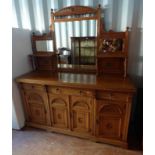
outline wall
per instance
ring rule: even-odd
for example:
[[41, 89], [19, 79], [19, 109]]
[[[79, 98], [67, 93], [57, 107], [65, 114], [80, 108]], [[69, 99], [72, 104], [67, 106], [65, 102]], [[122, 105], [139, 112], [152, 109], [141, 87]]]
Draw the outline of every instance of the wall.
[[12, 94], [13, 98], [12, 103], [12, 128], [17, 129], [19, 129], [23, 127], [24, 125], [25, 118], [24, 116], [23, 107], [22, 107], [20, 95], [18, 90], [17, 85], [15, 82], [15, 78], [27, 72], [31, 71], [31, 67], [30, 63], [28, 59], [28, 55], [31, 54], [32, 54], [31, 45], [31, 39], [30, 41], [31, 32], [32, 31], [28, 30], [14, 28], [12, 30], [12, 80], [13, 78], [12, 85]]

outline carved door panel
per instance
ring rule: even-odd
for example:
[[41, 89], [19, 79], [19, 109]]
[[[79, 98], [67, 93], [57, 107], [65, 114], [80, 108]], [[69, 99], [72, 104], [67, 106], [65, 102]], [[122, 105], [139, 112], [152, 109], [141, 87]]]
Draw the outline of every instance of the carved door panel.
[[97, 130], [97, 136], [101, 138], [107, 138], [120, 139], [122, 138], [122, 134], [123, 130], [124, 120], [125, 104], [121, 103], [122, 104], [118, 104], [117, 102], [108, 101], [104, 100], [97, 100], [97, 116], [96, 120]]
[[93, 116], [92, 112], [93, 106], [93, 99], [88, 97], [72, 96], [71, 99], [71, 126], [72, 130], [77, 132], [91, 134], [92, 132]]
[[27, 109], [29, 117], [29, 121], [35, 123], [46, 125], [50, 125], [50, 118], [49, 113], [48, 100], [47, 95], [46, 93], [41, 91], [37, 91], [33, 90], [34, 91], [28, 90], [30, 91], [25, 91], [24, 94], [27, 106]]
[[52, 124], [53, 127], [65, 129], [69, 129], [70, 125], [69, 120], [69, 100], [68, 98], [70, 97], [63, 95], [64, 96], [49, 94], [50, 106], [50, 112], [51, 116]]

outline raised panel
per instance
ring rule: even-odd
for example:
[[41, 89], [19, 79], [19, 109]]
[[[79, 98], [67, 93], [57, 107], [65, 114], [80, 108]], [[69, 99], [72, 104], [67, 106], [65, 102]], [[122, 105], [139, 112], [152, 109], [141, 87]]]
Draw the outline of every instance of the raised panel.
[[63, 128], [67, 128], [68, 127], [67, 114], [67, 110], [64, 106], [62, 109], [59, 107], [53, 107], [52, 106], [51, 111], [53, 118], [52, 126]]
[[96, 121], [97, 135], [99, 138], [109, 138], [118, 139], [122, 139], [124, 123], [124, 116], [126, 107], [124, 103], [120, 103], [112, 101], [102, 100], [97, 100], [97, 107], [96, 111], [97, 115]]
[[85, 132], [89, 132], [91, 131], [90, 126], [90, 113], [86, 111], [82, 111], [74, 110], [72, 111], [73, 119], [72, 117], [73, 121], [72, 127], [74, 131]]
[[64, 96], [49, 94], [50, 106], [50, 112], [51, 116], [52, 124], [53, 127], [66, 129], [69, 128], [69, 101], [68, 96]]
[[101, 114], [99, 114], [99, 124], [98, 135], [101, 137], [117, 138], [121, 138], [121, 129], [122, 121], [121, 117], [117, 117], [105, 116]]
[[50, 121], [49, 111], [48, 102], [47, 94], [43, 92], [34, 90], [26, 90], [24, 93], [27, 110], [30, 120], [28, 120], [28, 121], [40, 124], [49, 125], [51, 124]]
[[92, 130], [92, 109], [93, 103], [92, 98], [84, 97], [80, 97], [72, 96], [71, 99], [71, 116], [72, 116], [71, 118], [72, 130], [77, 132], [91, 134]]
[[46, 119], [44, 106], [43, 105], [35, 104], [36, 103], [32, 104], [31, 102], [30, 106], [31, 116], [31, 121], [35, 123], [44, 124], [46, 124]]

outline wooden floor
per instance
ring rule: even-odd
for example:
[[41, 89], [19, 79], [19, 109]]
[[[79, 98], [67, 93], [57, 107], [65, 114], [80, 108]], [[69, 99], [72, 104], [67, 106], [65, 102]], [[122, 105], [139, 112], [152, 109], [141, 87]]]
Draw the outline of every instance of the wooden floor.
[[113, 146], [99, 143], [97, 143], [87, 140], [74, 137], [68, 136], [62, 134], [58, 134], [32, 128], [26, 128], [26, 129], [19, 131], [13, 130], [12, 153], [14, 155], [143, 155], [142, 151], [138, 151], [128, 150]]

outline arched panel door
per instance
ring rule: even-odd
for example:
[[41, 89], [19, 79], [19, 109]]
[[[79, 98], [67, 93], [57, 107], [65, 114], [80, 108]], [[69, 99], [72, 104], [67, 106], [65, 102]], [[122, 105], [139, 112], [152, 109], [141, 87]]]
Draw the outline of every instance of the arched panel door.
[[123, 104], [122, 106], [116, 103], [115, 102], [106, 104], [108, 102], [103, 100], [98, 100], [97, 103], [97, 118], [96, 122], [97, 128], [97, 136], [101, 138], [109, 138], [118, 139], [122, 139], [122, 133], [124, 121], [124, 117]]
[[48, 125], [50, 125], [49, 109], [48, 105], [48, 101], [47, 94], [43, 92], [39, 91], [38, 91], [32, 90], [34, 91], [25, 91], [24, 94], [26, 102], [27, 112], [28, 110], [29, 119], [28, 121], [39, 124]]
[[91, 134], [92, 132], [93, 117], [92, 110], [93, 102], [92, 98], [87, 97], [73, 96], [75, 97], [71, 97], [71, 125], [72, 131], [78, 132], [81, 133]]
[[53, 94], [49, 94], [50, 106], [50, 115], [51, 113], [52, 126], [58, 128], [65, 129], [69, 129], [70, 125], [69, 120], [69, 101], [68, 96], [63, 95], [63, 96]]

